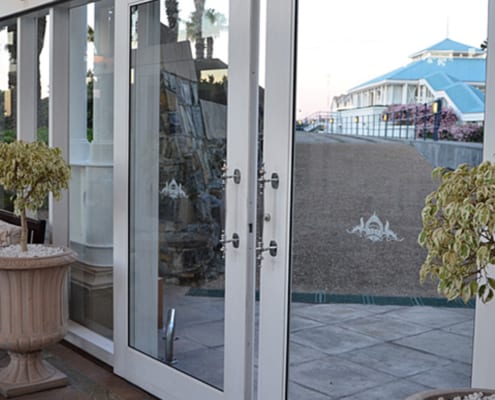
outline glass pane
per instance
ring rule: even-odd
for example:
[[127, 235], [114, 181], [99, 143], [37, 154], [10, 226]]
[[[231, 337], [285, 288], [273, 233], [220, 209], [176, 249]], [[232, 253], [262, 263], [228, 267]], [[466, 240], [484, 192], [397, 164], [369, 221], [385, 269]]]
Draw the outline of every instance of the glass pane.
[[70, 246], [78, 253], [78, 262], [71, 267], [70, 318], [102, 335], [111, 339], [113, 330], [113, 92], [114, 4], [113, 0], [105, 0], [70, 9], [70, 155], [72, 174], [70, 189]]
[[46, 143], [48, 143], [48, 129], [49, 123], [48, 119], [49, 111], [49, 61], [50, 55], [49, 32], [49, 15], [37, 17], [37, 48], [38, 70], [37, 105], [37, 110], [38, 114], [37, 119], [37, 139]]
[[[50, 19], [50, 15], [42, 15], [36, 18], [37, 24], [37, 34], [36, 59], [38, 60], [37, 69], [37, 86], [36, 90], [37, 118], [37, 126], [36, 139], [44, 142], [48, 144], [49, 120], [49, 71], [50, 47], [49, 39]], [[45, 201], [41, 208], [37, 212], [37, 218], [41, 219], [48, 220], [49, 216], [48, 195]], [[43, 13], [48, 12], [44, 9]]]
[[227, 29], [228, 1], [207, 1], [191, 2], [155, 1], [131, 7], [130, 168], [130, 320], [129, 333], [131, 346], [184, 372], [219, 388], [223, 387], [224, 302], [224, 262], [220, 241], [224, 223], [224, 189], [221, 177], [223, 161], [226, 157], [227, 75]]
[[0, 70], [0, 140], [9, 142], [16, 139], [16, 111], [17, 63], [17, 26], [15, 21], [0, 28], [0, 51], [2, 60], [6, 61]]
[[298, 2], [297, 129], [295, 133], [292, 264], [292, 292], [289, 363], [289, 399], [403, 399], [416, 392], [433, 388], [470, 386], [474, 303], [448, 302], [438, 293], [434, 282], [419, 283], [419, 271], [427, 252], [416, 243], [422, 227], [421, 213], [425, 197], [437, 187], [430, 174], [435, 166], [454, 168], [461, 163], [478, 164], [482, 157], [482, 147], [486, 53], [479, 47], [486, 38], [487, 2], [415, 1], [406, 18], [393, 1], [372, 2], [354, 0], [343, 2]]
[[[17, 26], [15, 21], [0, 27], [0, 59], [5, 60], [0, 69], [0, 141], [10, 142], [16, 139], [16, 125], [17, 103], [16, 98], [17, 76]], [[10, 194], [5, 192], [0, 186], [0, 209], [14, 210], [10, 198]]]

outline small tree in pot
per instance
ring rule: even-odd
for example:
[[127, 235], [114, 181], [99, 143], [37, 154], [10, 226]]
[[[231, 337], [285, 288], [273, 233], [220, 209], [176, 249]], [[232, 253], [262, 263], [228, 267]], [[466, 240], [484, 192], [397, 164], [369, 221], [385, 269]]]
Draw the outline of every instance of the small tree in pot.
[[[495, 165], [485, 162], [472, 169], [465, 163], [452, 172], [442, 168], [436, 168], [432, 175], [440, 180], [439, 188], [426, 197], [425, 206], [422, 211], [423, 228], [417, 242], [428, 250], [427, 257], [420, 271], [420, 279], [423, 283], [428, 277], [438, 281], [438, 291], [448, 299], [452, 300], [460, 297], [465, 303], [477, 295], [485, 303], [493, 300], [495, 288], [495, 278], [489, 275], [488, 266], [495, 263]], [[495, 391], [475, 389], [444, 392], [436, 391], [413, 396], [408, 400], [437, 399], [442, 393], [445, 399], [453, 398], [455, 394], [459, 396], [471, 392], [495, 393]]]
[[42, 205], [50, 191], [55, 199], [60, 199], [63, 189], [67, 189], [70, 177], [70, 168], [62, 157], [60, 149], [56, 148], [51, 148], [42, 142], [34, 142], [14, 141], [13, 143], [0, 143], [0, 184], [7, 190], [13, 192], [14, 212], [21, 218], [21, 252], [27, 252], [27, 229], [26, 214], [27, 210], [36, 212]]
[[8, 246], [0, 251], [0, 302], [2, 309], [0, 316], [0, 348], [9, 351], [10, 361], [8, 366], [0, 370], [0, 393], [7, 397], [65, 385], [67, 381], [65, 376], [43, 360], [41, 356], [41, 349], [62, 339], [66, 335], [68, 321], [67, 276], [69, 265], [75, 261], [75, 255], [70, 249], [39, 245], [28, 245], [26, 215], [27, 209], [35, 212], [39, 209], [50, 191], [56, 199], [61, 198], [62, 190], [68, 187], [70, 176], [70, 168], [63, 158], [60, 149], [52, 148], [41, 142], [28, 143], [21, 141], [0, 144], [0, 185], [13, 193], [14, 212], [21, 218], [21, 242], [19, 246]]

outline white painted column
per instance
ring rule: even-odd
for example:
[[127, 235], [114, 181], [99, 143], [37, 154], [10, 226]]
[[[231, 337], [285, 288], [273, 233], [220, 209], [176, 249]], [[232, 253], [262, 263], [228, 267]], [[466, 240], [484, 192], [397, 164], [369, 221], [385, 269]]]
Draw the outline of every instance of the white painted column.
[[90, 160], [95, 163], [111, 164], [113, 160], [113, 105], [114, 49], [114, 25], [113, 20], [114, 16], [113, 1], [105, 0], [95, 3], [95, 25], [94, 29], [95, 47], [97, 52], [95, 57], [94, 70], [95, 79], [93, 97], [94, 104], [93, 109], [93, 141], [91, 144]]
[[114, 15], [113, 2], [108, 0], [95, 3], [94, 45], [96, 50], [94, 59], [93, 116], [93, 140], [90, 144], [87, 139], [87, 119], [86, 70], [88, 66], [82, 57], [86, 56], [87, 40], [87, 27], [86, 8], [79, 8], [75, 14], [72, 10], [71, 29], [74, 61], [71, 65], [71, 98], [79, 97], [78, 101], [70, 106], [75, 111], [71, 116], [71, 130], [75, 131], [71, 139], [71, 151], [77, 159], [71, 159], [73, 167], [73, 180], [71, 188], [71, 247], [77, 252], [84, 263], [98, 267], [110, 267], [113, 263], [113, 115], [114, 93], [113, 87], [114, 71]]
[[37, 124], [37, 69], [38, 63], [37, 56], [37, 18], [30, 16], [19, 17], [17, 24], [17, 113], [16, 118], [17, 138], [29, 142], [36, 140]]
[[69, 90], [70, 106], [69, 110], [70, 116], [70, 157], [71, 163], [79, 163], [87, 160], [89, 151], [89, 144], [87, 140], [87, 95], [86, 82], [87, 64], [86, 60], [87, 50], [87, 12], [85, 7], [78, 7], [70, 10], [70, 77]]
[[[49, 41], [50, 51], [49, 74], [50, 89], [49, 100], [49, 145], [55, 147], [59, 147], [67, 160], [69, 153], [69, 59], [69, 9], [60, 7], [50, 8], [49, 21]], [[52, 243], [68, 246], [69, 228], [69, 207], [68, 196], [65, 192], [60, 201], [55, 202], [51, 196], [49, 203], [49, 222], [52, 228]]]
[[[70, 101], [69, 105], [70, 127], [69, 133], [70, 139], [71, 180], [70, 187], [70, 240], [72, 248], [74, 242], [82, 242], [84, 238], [86, 219], [83, 212], [83, 202], [84, 192], [82, 185], [84, 174], [84, 168], [82, 164], [86, 162], [89, 152], [89, 144], [87, 138], [87, 95], [86, 82], [87, 64], [86, 60], [87, 46], [87, 13], [85, 7], [78, 7], [70, 10], [70, 72], [69, 95]], [[80, 257], [84, 257], [84, 253], [76, 249]]]
[[[495, 301], [485, 304], [478, 300], [476, 307], [473, 353], [472, 386], [477, 387], [495, 389], [495, 370], [492, 363], [495, 359], [495, 343], [494, 339], [495, 323]], [[495, 2], [489, 1], [488, 30], [488, 43], [487, 72], [485, 104], [485, 115], [484, 160], [495, 161], [495, 21]], [[495, 267], [492, 267], [491, 276], [495, 276]]]
[[404, 83], [402, 87], [402, 104], [408, 104], [408, 84], [406, 83]]

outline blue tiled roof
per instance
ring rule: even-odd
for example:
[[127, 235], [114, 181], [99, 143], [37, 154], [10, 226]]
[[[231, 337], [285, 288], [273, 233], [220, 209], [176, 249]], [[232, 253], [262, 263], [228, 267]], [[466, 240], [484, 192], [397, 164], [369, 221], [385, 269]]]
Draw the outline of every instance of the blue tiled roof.
[[437, 72], [424, 78], [428, 83], [432, 89], [436, 91], [441, 90], [446, 87], [448, 87], [452, 85], [457, 81], [445, 73], [443, 72]]
[[464, 52], [468, 52], [474, 50], [477, 54], [483, 51], [478, 48], [473, 47], [447, 38], [436, 44], [428, 48], [414, 54], [419, 54], [424, 52], [433, 51], [447, 51]]
[[438, 72], [442, 72], [459, 81], [477, 83], [481, 83], [485, 82], [486, 76], [486, 60], [482, 58], [456, 58], [452, 59], [428, 59], [416, 61], [357, 86], [352, 89], [353, 90], [384, 81], [392, 81], [396, 80], [403, 81], [411, 80], [415, 81], [434, 74]]
[[484, 97], [483, 93], [479, 90], [471, 86], [461, 82], [459, 82], [449, 87], [444, 89], [446, 93], [451, 100], [462, 113], [484, 113]]
[[[463, 114], [476, 113], [484, 113], [485, 96], [480, 90], [470, 85], [475, 83], [484, 84], [486, 77], [486, 58], [457, 57], [447, 58], [422, 58], [404, 66], [354, 87], [352, 91], [384, 82], [397, 81], [411, 81], [415, 82], [424, 79], [434, 92], [444, 92], [457, 109]], [[448, 39], [446, 39], [422, 51], [416, 53], [411, 57], [416, 57], [425, 53], [439, 51], [449, 51], [461, 53], [472, 53], [473, 47]], [[474, 53], [482, 53], [481, 49], [474, 49]]]

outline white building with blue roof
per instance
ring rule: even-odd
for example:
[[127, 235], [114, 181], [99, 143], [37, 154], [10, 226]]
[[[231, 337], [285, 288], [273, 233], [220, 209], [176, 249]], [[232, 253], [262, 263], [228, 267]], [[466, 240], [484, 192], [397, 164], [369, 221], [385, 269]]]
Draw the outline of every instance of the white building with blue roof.
[[332, 104], [332, 112], [356, 115], [366, 115], [375, 110], [392, 105], [401, 104], [418, 104], [430, 103], [437, 99], [442, 98], [447, 105], [453, 109], [461, 122], [479, 122], [484, 120], [486, 61], [486, 54], [483, 50], [454, 41], [450, 39], [446, 39], [434, 45], [411, 55], [412, 61], [407, 65], [361, 84], [349, 90], [347, 94], [334, 97]]

